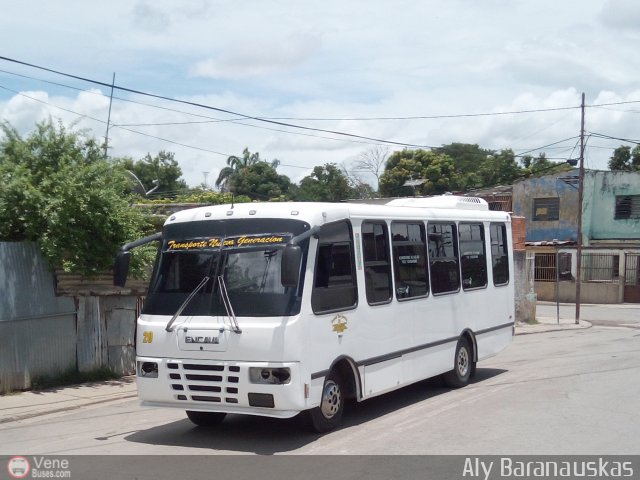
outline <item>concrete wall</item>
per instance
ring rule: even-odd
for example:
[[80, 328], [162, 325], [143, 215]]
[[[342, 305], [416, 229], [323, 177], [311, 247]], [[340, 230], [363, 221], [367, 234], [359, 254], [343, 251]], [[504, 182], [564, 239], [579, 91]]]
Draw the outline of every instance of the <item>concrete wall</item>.
[[[581, 303], [594, 303], [613, 304], [622, 302], [623, 290], [623, 285], [616, 283], [581, 282]], [[556, 286], [555, 282], [535, 282], [535, 289], [538, 300], [549, 301], [556, 301]], [[574, 281], [560, 281], [558, 285], [558, 296], [560, 302], [575, 303], [576, 299], [576, 285]]]
[[[617, 280], [611, 281], [594, 281], [582, 280], [581, 285], [581, 303], [622, 303], [624, 298], [625, 257], [625, 253], [633, 253], [638, 250], [603, 248], [590, 248], [583, 251], [583, 269], [588, 268], [588, 254], [599, 255], [618, 255], [618, 262], [617, 269], [620, 274]], [[560, 280], [557, 291], [560, 302], [574, 303], [576, 299], [576, 282], [577, 272], [576, 249], [563, 247], [558, 249], [559, 254], [567, 253], [571, 255], [571, 280]], [[552, 281], [535, 281], [535, 291], [539, 300], [550, 301], [556, 301], [556, 283]], [[535, 247], [528, 250], [533, 253], [553, 253], [556, 251], [551, 247]]]
[[514, 272], [513, 277], [515, 293], [515, 322], [534, 323], [536, 315], [536, 297], [534, 289], [534, 284], [529, 273], [531, 266], [528, 265], [527, 253], [523, 250], [514, 250]]
[[640, 195], [640, 172], [624, 172], [618, 171], [614, 172], [588, 171], [585, 176], [584, 196], [583, 239], [585, 245], [601, 240], [636, 240], [640, 243], [640, 219], [614, 219], [616, 196], [625, 195]]
[[[551, 241], [555, 239], [562, 241], [577, 241], [578, 197], [577, 170], [559, 174], [527, 179], [513, 185], [513, 214], [526, 217], [527, 242]], [[616, 195], [640, 195], [640, 172], [601, 171], [587, 170], [584, 177], [583, 198], [583, 245], [588, 246], [598, 241], [617, 240], [635, 240], [640, 242], [640, 219], [614, 219]], [[533, 221], [534, 198], [559, 198], [559, 219], [555, 221]]]
[[[554, 176], [548, 176], [533, 178], [514, 184], [513, 189], [513, 205], [514, 215], [526, 217], [526, 242], [550, 241], [556, 239], [562, 241], [577, 241], [578, 195], [577, 186], [572, 183], [578, 171], [573, 171]], [[559, 198], [559, 219], [552, 221], [533, 221], [534, 213], [534, 199], [555, 197]]]

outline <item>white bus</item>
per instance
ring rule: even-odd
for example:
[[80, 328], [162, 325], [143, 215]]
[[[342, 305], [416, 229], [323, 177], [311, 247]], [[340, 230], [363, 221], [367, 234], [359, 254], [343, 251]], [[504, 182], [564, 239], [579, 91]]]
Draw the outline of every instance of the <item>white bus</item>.
[[252, 203], [195, 208], [171, 215], [160, 234], [125, 245], [116, 262], [116, 285], [125, 283], [130, 249], [154, 239], [161, 242], [151, 283], [137, 326], [137, 386], [142, 405], [182, 408], [196, 425], [213, 425], [230, 413], [288, 418], [305, 411], [314, 430], [325, 433], [340, 424], [346, 399], [364, 400], [442, 373], [448, 386], [463, 387], [474, 374], [476, 362], [502, 351], [512, 340], [514, 324], [514, 300], [511, 222], [509, 213], [490, 211], [483, 199], [452, 196], [400, 199], [381, 205], [346, 203]]

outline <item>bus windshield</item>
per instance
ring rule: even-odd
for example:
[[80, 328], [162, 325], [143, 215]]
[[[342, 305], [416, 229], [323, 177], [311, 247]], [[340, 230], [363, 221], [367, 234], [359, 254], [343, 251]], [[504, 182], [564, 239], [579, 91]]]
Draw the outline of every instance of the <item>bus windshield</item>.
[[[302, 288], [283, 287], [281, 283], [281, 260], [285, 245], [301, 228], [295, 228], [296, 232], [284, 234], [239, 234], [228, 236], [169, 237], [165, 237], [142, 313], [156, 315], [173, 315], [207, 276], [213, 280], [222, 277], [236, 316], [241, 317], [287, 316], [299, 313]], [[193, 316], [223, 316], [227, 314], [221, 295], [219, 281], [208, 281], [194, 296], [184, 308], [182, 315]], [[306, 244], [301, 246], [306, 249]]]

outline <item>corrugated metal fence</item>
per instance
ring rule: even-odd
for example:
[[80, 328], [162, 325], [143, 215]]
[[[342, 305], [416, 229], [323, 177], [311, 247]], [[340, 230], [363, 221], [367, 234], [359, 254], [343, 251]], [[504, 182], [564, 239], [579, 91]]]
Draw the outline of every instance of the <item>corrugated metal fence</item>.
[[143, 282], [132, 282], [134, 288], [116, 289], [106, 284], [104, 276], [96, 280], [77, 278], [71, 283], [67, 277], [64, 290], [56, 289], [55, 277], [35, 245], [30, 243], [0, 242], [0, 392], [30, 388], [34, 377], [58, 374], [70, 368], [83, 372], [106, 367], [121, 375], [133, 374], [135, 370], [135, 337], [136, 319], [140, 309]]
[[73, 298], [55, 297], [53, 276], [36, 246], [30, 243], [0, 242], [0, 392], [28, 388], [33, 378], [37, 376], [58, 373], [76, 365], [76, 310]]

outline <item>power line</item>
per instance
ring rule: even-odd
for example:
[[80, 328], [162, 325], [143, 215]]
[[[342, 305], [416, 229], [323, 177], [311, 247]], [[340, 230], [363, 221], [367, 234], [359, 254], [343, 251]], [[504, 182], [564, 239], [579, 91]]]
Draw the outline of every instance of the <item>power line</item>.
[[551, 143], [540, 147], [521, 152], [518, 154], [514, 156], [518, 157], [523, 156], [529, 153], [544, 149], [564, 142], [578, 138], [578, 136], [574, 136], [568, 138]]
[[[178, 113], [208, 119], [199, 121], [170, 122], [144, 123], [134, 123], [130, 124], [122, 123], [110, 123], [107, 125], [118, 127], [168, 126], [187, 125], [222, 123], [232, 123], [249, 127], [271, 131], [281, 132], [286, 134], [318, 138], [334, 141], [371, 145], [381, 145], [380, 143], [331, 137], [306, 133], [297, 132], [254, 125], [247, 123], [241, 122], [242, 117], [231, 119], [220, 119], [204, 115], [142, 102], [138, 102], [130, 99], [126, 99], [121, 97], [113, 96], [112, 98], [125, 102]], [[30, 76], [15, 73], [4, 70], [0, 70], [0, 72], [5, 73], [62, 87], [94, 95], [104, 96], [103, 94], [88, 90], [79, 88], [56, 82], [49, 81]], [[4, 88], [15, 93], [20, 94], [19, 92]], [[63, 108], [57, 106], [50, 104], [57, 108]]]
[[591, 135], [597, 138], [616, 140], [635, 144], [640, 145], [640, 140], [636, 139], [629, 139], [618, 137], [603, 134], [591, 132], [589, 132], [590, 134]]
[[70, 78], [130, 93], [187, 105], [241, 117], [247, 120], [253, 120], [292, 128], [325, 133], [372, 141], [378, 143], [390, 144], [404, 147], [421, 148], [432, 148], [431, 146], [373, 138], [361, 135], [333, 130], [322, 129], [283, 122], [245, 114], [221, 108], [189, 101], [176, 99], [169, 97], [120, 86], [107, 84], [107, 83], [59, 71], [45, 67], [2, 56], [0, 56], [0, 60], [2, 60], [45, 71]]

